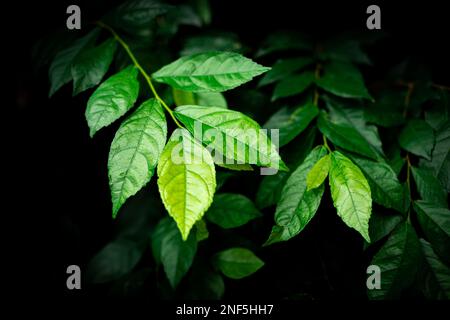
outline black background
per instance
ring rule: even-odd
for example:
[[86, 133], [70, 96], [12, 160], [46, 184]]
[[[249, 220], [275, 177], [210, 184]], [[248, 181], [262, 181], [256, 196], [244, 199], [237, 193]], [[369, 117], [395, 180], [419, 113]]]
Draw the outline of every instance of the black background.
[[[12, 223], [6, 222], [2, 225], [8, 235], [5, 245], [13, 257], [4, 261], [13, 270], [5, 276], [13, 282], [12, 296], [38, 298], [66, 296], [70, 298], [84, 293], [70, 292], [65, 289], [65, 268], [70, 264], [84, 265], [111, 238], [110, 200], [106, 168], [106, 162], [112, 130], [107, 130], [95, 139], [90, 139], [84, 117], [85, 95], [70, 99], [70, 88], [65, 88], [49, 101], [47, 97], [49, 85], [45, 72], [35, 75], [30, 57], [31, 49], [36, 40], [50, 32], [65, 26], [66, 9], [69, 4], [79, 4], [83, 15], [93, 20], [101, 16], [108, 8], [112, 8], [117, 1], [38, 1], [27, 3], [20, 0], [3, 8], [2, 50], [8, 53], [7, 60], [3, 60], [8, 73], [5, 93], [12, 98], [12, 115], [8, 105], [3, 105], [3, 123], [8, 132], [4, 139], [13, 142], [3, 156], [14, 163], [4, 169], [12, 178], [6, 187], [12, 193], [4, 198], [8, 204], [2, 211], [7, 218], [12, 218]], [[448, 41], [450, 13], [441, 2], [377, 1], [353, 3], [346, 1], [239, 1], [213, 1], [213, 27], [236, 32], [249, 46], [258, 44], [273, 29], [296, 29], [315, 36], [322, 36], [350, 30], [359, 31], [365, 30], [368, 4], [379, 4], [382, 12], [382, 29], [392, 36], [370, 54], [376, 68], [371, 71], [373, 79], [407, 56], [413, 56], [431, 68], [435, 82], [449, 85], [449, 56]], [[248, 281], [243, 285], [227, 285], [228, 298], [245, 298], [250, 294], [257, 298], [280, 298], [283, 293], [275, 280], [283, 271], [281, 266], [263, 273], [256, 281]], [[365, 295], [352, 285], [345, 283], [346, 279], [363, 278], [363, 274], [356, 274], [354, 269], [341, 270], [343, 276], [342, 283], [337, 283], [338, 291], [333, 293], [324, 280], [310, 284], [311, 291], [327, 292], [320, 297], [327, 298], [360, 299]], [[271, 259], [284, 259], [287, 263], [299, 265], [299, 272], [310, 272], [301, 268], [302, 259], [314, 258], [313, 253], [291, 252], [282, 247], [278, 250], [270, 251]], [[344, 239], [336, 245], [334, 254], [351, 259], [353, 254], [349, 239]], [[101, 296], [102, 290], [91, 292], [93, 296]], [[320, 264], [309, 264], [310, 268], [320, 268]], [[351, 260], [342, 265], [351, 266]]]

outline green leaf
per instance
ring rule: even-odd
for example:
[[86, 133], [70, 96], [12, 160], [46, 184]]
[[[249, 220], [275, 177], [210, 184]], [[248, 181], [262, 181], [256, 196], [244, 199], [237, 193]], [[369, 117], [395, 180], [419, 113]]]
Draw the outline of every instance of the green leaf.
[[184, 43], [183, 49], [181, 50], [180, 55], [184, 56], [213, 51], [224, 51], [241, 52], [243, 51], [243, 47], [238, 38], [235, 34], [231, 33], [211, 33], [213, 34], [200, 35], [191, 37], [187, 39]]
[[213, 256], [213, 261], [214, 265], [226, 276], [232, 279], [240, 279], [248, 276], [254, 273], [260, 269], [264, 264], [264, 262], [256, 256], [250, 250], [243, 248], [231, 248], [220, 252]]
[[186, 290], [183, 299], [192, 300], [219, 300], [223, 297], [225, 289], [225, 285], [221, 274], [213, 269], [207, 261], [199, 263], [196, 259], [189, 276], [186, 280], [187, 286], [183, 286]]
[[[222, 161], [215, 161], [215, 164], [220, 167], [231, 170], [236, 171], [253, 171], [253, 167], [251, 165], [247, 164], [241, 164], [231, 163], [227, 164], [225, 159], [225, 161], [223, 164]], [[219, 159], [223, 159], [223, 157], [222, 155], [218, 157]], [[233, 161], [232, 159], [230, 162]]]
[[176, 106], [189, 105], [196, 104], [196, 100], [194, 95], [195, 94], [189, 91], [180, 90], [175, 88], [172, 88], [172, 93], [174, 101]]
[[144, 250], [144, 246], [140, 245], [134, 241], [122, 238], [119, 238], [108, 244], [97, 253], [88, 264], [87, 269], [87, 278], [90, 283], [106, 283], [118, 279], [127, 274], [133, 269], [142, 257]]
[[175, 109], [174, 114], [186, 127], [189, 131], [209, 149], [217, 153], [215, 157], [216, 162], [221, 161], [224, 163], [223, 155], [228, 159], [233, 159], [238, 164], [252, 164], [284, 170], [288, 170], [281, 159], [275, 147], [267, 136], [255, 121], [241, 113], [236, 111], [213, 107], [191, 106], [187, 105]]
[[264, 67], [246, 58], [239, 54], [230, 52], [206, 52], [183, 57], [162, 68], [153, 74], [153, 77], [156, 81], [165, 83], [175, 88], [188, 91], [197, 92], [213, 91], [218, 92], [229, 90], [249, 81], [254, 77], [271, 69]]
[[277, 61], [273, 66], [271, 70], [270, 70], [263, 76], [258, 85], [261, 86], [267, 85], [279, 81], [313, 63], [312, 59], [308, 57], [298, 57], [300, 58], [282, 59]]
[[368, 243], [370, 241], [368, 225], [372, 209], [372, 200], [370, 187], [366, 179], [359, 168], [353, 162], [338, 151], [335, 151], [330, 154], [331, 164], [329, 175], [329, 181], [333, 202], [338, 214], [348, 226], [358, 231]]
[[327, 154], [316, 162], [307, 175], [306, 182], [307, 187], [307, 191], [317, 188], [321, 185], [322, 185], [328, 174], [330, 167], [331, 163], [330, 156]]
[[129, 67], [110, 77], [98, 87], [88, 100], [87, 107], [85, 115], [90, 129], [90, 135], [91, 137], [100, 129], [112, 123], [126, 113], [134, 104], [137, 98], [139, 90], [139, 83], [137, 79], [138, 70], [132, 66]]
[[219, 92], [200, 92], [195, 94], [197, 100], [196, 104], [203, 106], [210, 107], [215, 107], [228, 108], [228, 105], [226, 100], [223, 94]]
[[77, 95], [81, 92], [98, 85], [108, 70], [114, 56], [117, 46], [116, 39], [110, 38], [98, 46], [87, 50], [82, 50], [75, 59], [72, 65], [71, 72], [74, 83], [73, 84], [73, 95]]
[[400, 183], [395, 172], [393, 170], [388, 164], [381, 162], [377, 162], [354, 156], [349, 157], [356, 163], [363, 173], [369, 184], [374, 202], [388, 208], [392, 208], [404, 214], [405, 210], [403, 204], [405, 195], [404, 194], [403, 186]]
[[292, 110], [285, 107], [281, 109], [272, 116], [266, 123], [263, 127], [269, 129], [279, 129], [279, 148], [285, 145], [294, 139], [298, 135], [303, 131], [304, 131], [314, 118], [318, 115], [319, 112], [318, 107], [311, 103], [308, 103], [302, 107], [298, 107], [292, 111]]
[[314, 74], [308, 71], [297, 75], [292, 75], [285, 78], [276, 85], [272, 96], [271, 100], [274, 101], [280, 98], [288, 97], [299, 94], [305, 91], [314, 81]]
[[403, 290], [407, 289], [414, 282], [421, 259], [421, 254], [420, 243], [414, 230], [409, 223], [405, 222], [398, 225], [380, 250], [374, 257], [371, 264], [379, 267], [381, 271], [381, 289], [368, 290], [368, 295], [370, 300], [394, 299], [399, 298]]
[[[286, 182], [290, 175], [290, 172], [281, 172], [281, 171], [274, 175], [264, 176], [259, 186], [256, 197], [256, 203], [258, 208], [262, 209], [276, 204], [280, 199], [282, 190]], [[311, 150], [316, 136], [316, 131], [314, 126], [303, 133], [297, 138], [301, 143], [298, 145], [291, 144], [293, 151], [292, 153], [287, 152], [288, 155], [289, 165], [292, 171], [296, 169], [304, 160]]]
[[374, 211], [371, 216], [369, 223], [369, 233], [372, 244], [379, 241], [389, 235], [395, 228], [404, 218], [401, 214], [382, 214]]
[[215, 170], [213, 161], [209, 152], [193, 139], [191, 135], [184, 129], [176, 129], [164, 149], [160, 157], [157, 170], [158, 174], [158, 187], [163, 202], [169, 214], [176, 222], [184, 240], [188, 238], [189, 233], [196, 221], [200, 220], [212, 202], [216, 186], [215, 177]]
[[124, 28], [125, 30], [132, 31], [136, 29], [145, 28], [149, 26], [152, 21], [157, 17], [168, 12], [168, 10], [173, 7], [156, 0], [131, 0], [122, 4], [115, 9], [114, 14], [114, 25]]
[[368, 122], [373, 123], [380, 126], [387, 127], [393, 127], [401, 125], [405, 122], [405, 118], [403, 116], [404, 103], [405, 95], [403, 92], [394, 92], [388, 91], [383, 93], [373, 102], [368, 104], [367, 108], [364, 111], [364, 117]]
[[379, 153], [375, 151], [374, 147], [367, 143], [367, 139], [362, 136], [355, 128], [347, 124], [341, 124], [333, 122], [327, 114], [322, 111], [319, 115], [317, 124], [320, 131], [335, 145], [344, 149], [376, 160], [380, 157]]
[[447, 198], [447, 194], [442, 187], [438, 179], [433, 176], [432, 170], [424, 168], [411, 167], [413, 176], [416, 183], [417, 189], [421, 197], [421, 199], [435, 204], [442, 207], [448, 207]]
[[423, 157], [426, 159], [431, 160], [431, 155], [435, 142], [435, 138], [433, 130], [425, 121], [418, 119], [413, 119], [408, 121], [408, 122], [401, 132], [398, 138], [399, 143], [401, 147], [407, 151], [419, 156]]
[[447, 124], [450, 119], [450, 94], [443, 90], [440, 93], [440, 97], [439, 103], [434, 105], [424, 113], [425, 121], [435, 130], [440, 130], [443, 126]]
[[440, 260], [429, 243], [422, 239], [421, 240], [422, 250], [425, 256], [427, 264], [428, 269], [425, 278], [425, 288], [424, 292], [427, 299], [432, 300], [450, 300], [450, 268], [442, 262]]
[[150, 181], [167, 138], [167, 126], [164, 112], [159, 102], [155, 99], [150, 99], [145, 102], [129, 117], [123, 122], [117, 132], [111, 145], [108, 162], [108, 168], [112, 201], [113, 203], [113, 217], [115, 217], [122, 204], [131, 196], [135, 194]]
[[324, 73], [322, 77], [316, 80], [316, 84], [323, 89], [338, 96], [346, 98], [364, 98], [372, 100], [372, 98], [367, 90], [364, 83], [364, 79], [358, 69], [349, 63], [336, 62], [332, 62], [324, 66]]
[[216, 174], [216, 192], [223, 187], [223, 186], [228, 180], [230, 178], [234, 176], [234, 173], [219, 171], [217, 171]]
[[414, 201], [414, 210], [416, 211], [420, 226], [427, 238], [433, 246], [437, 254], [448, 264], [450, 264], [450, 210], [444, 207], [440, 207], [433, 203], [422, 201]]
[[206, 213], [206, 218], [211, 222], [216, 224], [225, 229], [238, 227], [243, 225], [256, 218], [261, 217], [261, 214], [250, 199], [240, 194], [225, 193], [215, 195], [212, 205]]
[[313, 44], [304, 36], [300, 34], [284, 31], [281, 31], [270, 34], [264, 42], [263, 47], [256, 52], [256, 57], [261, 57], [276, 52], [290, 50], [311, 51], [313, 48]]
[[349, 62], [353, 62], [363, 64], [371, 64], [369, 57], [363, 52], [358, 41], [352, 40], [334, 39], [324, 44], [323, 52], [321, 53], [320, 57], [324, 59], [328, 59], [336, 61]]
[[202, 219], [198, 221], [197, 221], [195, 225], [196, 227], [196, 238], [198, 242], [205, 240], [209, 237], [209, 232], [207, 228], [206, 222]]
[[57, 54], [53, 60], [49, 69], [49, 78], [51, 83], [51, 87], [49, 93], [49, 98], [64, 85], [72, 80], [72, 75], [71, 71], [72, 65], [75, 59], [82, 49], [94, 42], [100, 33], [100, 29], [97, 28], [92, 31], [83, 37], [77, 40], [69, 47], [61, 51]]
[[191, 266], [197, 249], [197, 242], [195, 234], [193, 232], [184, 242], [173, 220], [168, 218], [163, 218], [158, 224], [152, 234], [152, 247], [153, 253], [157, 262], [162, 263], [166, 275], [172, 287], [175, 288], [187, 272]]
[[274, 226], [271, 234], [265, 244], [266, 245], [281, 241], [286, 241], [300, 233], [314, 216], [319, 206], [324, 190], [323, 184], [320, 187], [307, 191], [307, 184], [306, 186], [307, 175], [316, 162], [327, 154], [327, 150], [322, 146], [318, 146], [311, 151], [304, 161], [291, 175], [288, 179], [282, 191], [281, 196], [276, 208], [275, 217], [276, 226]]

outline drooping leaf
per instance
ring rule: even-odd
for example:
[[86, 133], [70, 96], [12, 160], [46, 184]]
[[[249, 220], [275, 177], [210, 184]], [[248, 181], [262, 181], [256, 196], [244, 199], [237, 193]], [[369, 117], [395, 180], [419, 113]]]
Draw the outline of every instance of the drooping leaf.
[[286, 182], [290, 175], [303, 161], [311, 150], [316, 136], [316, 131], [314, 127], [306, 131], [296, 138], [300, 141], [299, 145], [292, 145], [292, 152], [287, 152], [288, 156], [287, 159], [291, 172], [278, 172], [277, 174], [265, 176], [262, 180], [259, 186], [256, 197], [256, 205], [261, 209], [274, 205], [278, 202], [281, 196], [282, 190]]
[[330, 154], [331, 164], [329, 175], [329, 181], [333, 202], [338, 214], [348, 226], [355, 229], [362, 235], [367, 242], [370, 242], [368, 225], [372, 209], [372, 200], [370, 187], [366, 179], [361, 171], [353, 162], [338, 151], [335, 151]]
[[409, 288], [415, 279], [421, 259], [421, 252], [420, 243], [414, 230], [407, 221], [398, 225], [380, 250], [371, 261], [371, 265], [377, 265], [381, 270], [381, 289], [376, 289], [368, 290], [368, 295], [370, 300], [395, 299], [399, 298], [403, 290]]
[[293, 110], [293, 111], [287, 108], [282, 108], [277, 112], [265, 123], [263, 127], [269, 129], [279, 129], [279, 148], [285, 145], [291, 141], [299, 134], [306, 129], [313, 119], [318, 115], [319, 112], [318, 107], [311, 103], [307, 103], [306, 105], [297, 108]]
[[115, 51], [117, 47], [116, 39], [110, 38], [98, 46], [86, 50], [82, 50], [76, 57], [72, 65], [71, 72], [74, 83], [73, 84], [73, 95], [76, 95], [81, 92], [98, 85], [108, 70], [114, 56]]
[[384, 238], [390, 234], [395, 228], [404, 218], [401, 214], [384, 214], [374, 211], [371, 216], [369, 223], [369, 233], [372, 244]]
[[119, 238], [108, 244], [95, 255], [89, 263], [87, 267], [87, 278], [90, 283], [106, 283], [118, 279], [131, 271], [136, 265], [142, 257], [145, 247], [129, 239]]
[[438, 206], [443, 207], [448, 207], [447, 198], [447, 193], [445, 192], [438, 179], [434, 177], [432, 170], [425, 168], [421, 168], [411, 167], [413, 177], [416, 183], [417, 189], [419, 193], [422, 200], [429, 202], [434, 203]]
[[344, 98], [364, 98], [372, 100], [372, 98], [364, 84], [364, 80], [358, 69], [349, 63], [336, 62], [332, 62], [324, 65], [324, 74], [318, 79], [316, 79], [316, 84], [323, 89], [331, 93]]
[[213, 261], [214, 265], [226, 276], [232, 279], [240, 279], [249, 276], [259, 270], [265, 263], [260, 259], [251, 251], [247, 249], [243, 248], [231, 248], [220, 252], [213, 256]]
[[159, 157], [165, 144], [167, 136], [167, 126], [164, 112], [159, 102], [155, 99], [150, 99], [145, 102], [128, 118], [122, 123], [115, 136], [111, 146], [108, 162], [108, 168], [113, 206], [113, 217], [115, 217], [119, 209], [126, 200], [128, 198], [133, 195], [149, 182], [157, 165]]
[[151, 241], [153, 253], [157, 262], [162, 263], [166, 275], [172, 287], [175, 288], [187, 272], [191, 266], [197, 249], [197, 242], [195, 234], [193, 233], [184, 241], [174, 221], [169, 218], [163, 218], [158, 224], [153, 232]]
[[83, 37], [77, 40], [69, 47], [61, 51], [56, 55], [51, 64], [49, 71], [49, 75], [51, 86], [49, 93], [49, 98], [64, 85], [72, 80], [72, 75], [71, 71], [73, 62], [82, 49], [89, 45], [91, 43], [95, 41], [101, 31], [97, 28], [92, 31]]
[[191, 135], [184, 129], [177, 129], [173, 133], [169, 141], [165, 147], [160, 157], [157, 170], [158, 174], [158, 187], [163, 202], [169, 214], [176, 222], [184, 240], [188, 238], [189, 233], [196, 221], [200, 220], [212, 202], [216, 186], [215, 177], [215, 170], [213, 161], [209, 152], [193, 139]]
[[314, 73], [307, 71], [297, 75], [292, 75], [285, 78], [278, 83], [275, 87], [271, 100], [274, 101], [278, 99], [295, 95], [299, 94], [305, 91], [314, 81]]
[[307, 191], [307, 184], [306, 186], [307, 175], [316, 162], [327, 154], [327, 150], [322, 146], [318, 146], [311, 151], [304, 161], [289, 177], [282, 191], [281, 196], [276, 208], [275, 217], [276, 226], [273, 227], [272, 232], [265, 244], [266, 245], [281, 241], [286, 241], [300, 233], [314, 216], [319, 206], [324, 190], [323, 184], [320, 187]]
[[414, 201], [414, 210], [416, 211], [419, 223], [428, 240], [433, 246], [437, 254], [448, 264], [450, 264], [450, 210], [446, 207], [440, 207], [436, 204], [423, 201]]
[[112, 76], [99, 86], [91, 96], [88, 101], [85, 115], [90, 129], [90, 133], [91, 137], [100, 129], [110, 124], [125, 114], [134, 104], [137, 98], [139, 89], [139, 83], [137, 79], [138, 70], [132, 66], [127, 67], [127, 68]]
[[413, 119], [408, 121], [408, 122], [401, 132], [398, 138], [399, 143], [402, 148], [414, 154], [425, 158], [426, 159], [431, 160], [431, 155], [435, 142], [435, 138], [433, 130], [425, 121], [418, 119]]
[[363, 173], [369, 183], [373, 200], [377, 203], [385, 207], [394, 209], [400, 212], [404, 213], [405, 209], [403, 205], [405, 195], [404, 194], [403, 186], [400, 183], [395, 172], [393, 170], [389, 165], [383, 162], [377, 162], [365, 159], [355, 156], [351, 156], [351, 159], [356, 163]]
[[424, 278], [425, 278], [424, 293], [427, 299], [434, 300], [450, 300], [450, 268], [441, 261], [434, 251], [432, 247], [429, 243], [422, 239], [421, 240], [422, 250], [425, 256], [427, 264], [427, 272]]
[[[239, 112], [222, 108], [193, 106], [183, 106], [175, 109], [175, 115], [198, 140], [201, 140], [204, 145], [215, 151], [217, 156], [235, 160], [236, 163], [255, 164], [261, 166], [274, 168], [282, 170], [286, 170], [286, 166], [281, 159], [275, 147], [267, 136], [260, 128], [258, 124], [253, 120]], [[225, 163], [224, 159], [218, 159]]]
[[330, 156], [327, 154], [316, 162], [307, 175], [306, 182], [307, 187], [307, 191], [314, 189], [320, 186], [324, 181], [328, 175], [329, 170], [331, 163]]
[[188, 91], [197, 92], [213, 91], [218, 92], [229, 90], [249, 81], [254, 77], [271, 69], [264, 67], [239, 54], [230, 52], [206, 52], [183, 57], [162, 68], [153, 74], [153, 77], [156, 81], [168, 84], [175, 88]]
[[270, 70], [263, 76], [258, 85], [261, 86], [267, 85], [279, 81], [313, 63], [313, 59], [306, 57], [298, 57], [300, 58], [282, 59], [277, 61], [273, 66], [271, 70]]
[[222, 193], [215, 196], [211, 206], [206, 213], [206, 217], [209, 221], [227, 229], [241, 226], [252, 220], [261, 216], [261, 214], [250, 199], [240, 194], [226, 193]]

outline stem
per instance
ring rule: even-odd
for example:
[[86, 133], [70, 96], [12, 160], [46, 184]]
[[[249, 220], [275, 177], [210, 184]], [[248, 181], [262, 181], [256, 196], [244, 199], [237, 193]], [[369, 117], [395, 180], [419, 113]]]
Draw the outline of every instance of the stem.
[[150, 77], [139, 63], [126, 42], [115, 32], [112, 28], [101, 21], [95, 23], [101, 27], [109, 31], [114, 37], [117, 42], [122, 46], [129, 56], [133, 63], [145, 79], [147, 82], [154, 96], [162, 105], [170, 115], [176, 124], [180, 128], [184, 128], [175, 117], [172, 111], [158, 94], [152, 82]]
[[[317, 87], [318, 86], [315, 86], [314, 95], [313, 105], [318, 106], [319, 97], [319, 93]], [[315, 69], [314, 75], [316, 80], [320, 78], [321, 63], [317, 63]]]
[[407, 153], [405, 158], [407, 165], [406, 180], [408, 191], [410, 198], [410, 204], [408, 209], [407, 218], [409, 222], [410, 220], [410, 210], [412, 203], [411, 193], [410, 178], [410, 171], [411, 165], [409, 157], [409, 154]]
[[405, 107], [404, 109], [403, 116], [406, 117], [407, 115], [407, 110], [409, 106], [411, 98], [411, 96], [413, 92], [414, 88], [414, 84], [413, 82], [409, 82], [408, 84], [407, 82], [407, 88], [408, 88], [407, 92], [405, 96], [405, 100], [404, 103]]
[[325, 136], [325, 135], [322, 134], [324, 145], [329, 152], [331, 153], [332, 151], [328, 144], [327, 139]]

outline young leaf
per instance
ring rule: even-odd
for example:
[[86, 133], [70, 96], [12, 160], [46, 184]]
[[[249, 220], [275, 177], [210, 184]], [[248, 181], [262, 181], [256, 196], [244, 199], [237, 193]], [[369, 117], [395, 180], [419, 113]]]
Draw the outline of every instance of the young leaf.
[[264, 67], [239, 54], [230, 52], [206, 52], [183, 57], [162, 68], [153, 74], [153, 77], [156, 81], [165, 83], [175, 88], [188, 91], [197, 92], [213, 91], [218, 92], [229, 90], [249, 81], [254, 77], [271, 69]]
[[266, 242], [266, 245], [281, 241], [287, 241], [301, 232], [306, 226], [315, 214], [319, 206], [324, 190], [323, 184], [320, 187], [307, 191], [307, 184], [306, 186], [307, 175], [316, 162], [327, 154], [327, 150], [322, 146], [318, 146], [311, 151], [304, 161], [291, 175], [287, 181], [282, 191], [281, 196], [276, 208], [275, 217], [276, 226], [274, 226], [271, 234]]
[[404, 214], [405, 210], [403, 204], [405, 195], [404, 194], [403, 186], [400, 183], [395, 172], [393, 170], [388, 164], [381, 162], [377, 162], [354, 156], [349, 157], [356, 163], [363, 173], [369, 184], [374, 202], [388, 208], [392, 208]]
[[49, 70], [49, 75], [51, 86], [49, 93], [49, 97], [50, 97], [65, 84], [69, 82], [72, 78], [71, 70], [72, 64], [77, 56], [83, 48], [87, 46], [91, 43], [95, 41], [101, 31], [97, 28], [92, 31], [83, 37], [77, 40], [69, 47], [61, 51], [57, 54], [53, 60]]
[[406, 125], [403, 129], [398, 137], [399, 145], [404, 149], [414, 154], [425, 158], [426, 159], [431, 160], [431, 153], [433, 149], [435, 142], [435, 138], [433, 130], [425, 121], [418, 119], [411, 119]]
[[257, 86], [262, 86], [270, 84], [276, 82], [285, 78], [295, 72], [300, 70], [305, 67], [313, 63], [312, 59], [308, 57], [298, 57], [300, 58], [282, 59], [277, 61], [273, 66], [271, 70], [266, 73]]
[[331, 164], [329, 175], [329, 181], [333, 202], [338, 214], [348, 226], [358, 231], [364, 238], [368, 242], [370, 242], [368, 227], [368, 223], [371, 215], [372, 205], [371, 191], [368, 183], [361, 170], [346, 157], [338, 151], [335, 151], [330, 154]]
[[233, 159], [238, 163], [255, 164], [261, 166], [274, 168], [282, 170], [287, 170], [287, 168], [281, 159], [275, 147], [267, 136], [260, 128], [258, 124], [253, 120], [239, 112], [222, 108], [193, 106], [183, 106], [175, 109], [175, 115], [198, 140], [201, 140], [204, 145], [229, 159]]
[[206, 214], [206, 218], [211, 222], [216, 224], [225, 229], [239, 227], [256, 218], [261, 217], [261, 213], [259, 211], [254, 205], [252, 201], [243, 195], [230, 193], [222, 193], [215, 196], [212, 204]]
[[414, 210], [416, 211], [420, 226], [427, 238], [433, 246], [437, 254], [448, 264], [450, 264], [450, 210], [438, 206], [434, 204], [423, 201], [414, 201]]
[[248, 276], [256, 272], [264, 265], [263, 261], [253, 254], [253, 252], [247, 249], [243, 248], [232, 248], [220, 252], [213, 256], [213, 261], [214, 265], [226, 276], [232, 279], [240, 279]]
[[184, 242], [181, 236], [174, 221], [168, 218], [163, 218], [155, 228], [152, 234], [151, 241], [153, 253], [157, 262], [162, 263], [166, 275], [172, 287], [175, 288], [187, 272], [191, 266], [197, 249], [197, 242], [195, 234], [193, 232]]
[[439, 180], [434, 177], [432, 170], [425, 168], [421, 168], [411, 167], [413, 176], [416, 183], [417, 189], [420, 195], [422, 200], [429, 202], [434, 203], [439, 207], [448, 207], [447, 198], [447, 194], [442, 187]]
[[181, 233], [183, 240], [187, 239], [190, 231], [196, 221], [200, 220], [212, 202], [216, 186], [215, 177], [215, 170], [213, 161], [209, 152], [193, 139], [191, 135], [184, 129], [178, 129], [173, 132], [172, 136], [161, 154], [157, 169], [158, 175], [158, 185], [160, 194], [163, 202], [169, 214], [176, 222]]
[[274, 101], [278, 99], [295, 95], [299, 94], [305, 91], [314, 81], [314, 74], [308, 71], [300, 74], [296, 75], [289, 76], [278, 83], [275, 87], [271, 100]]
[[304, 130], [319, 113], [318, 107], [311, 103], [307, 103], [306, 105], [297, 108], [293, 111], [287, 108], [282, 108], [271, 117], [266, 123], [263, 127], [269, 129], [279, 129], [279, 148], [285, 145], [291, 141]]
[[174, 101], [176, 106], [189, 105], [196, 104], [196, 99], [193, 92], [181, 90], [174, 88], [172, 88], [172, 93]]
[[332, 62], [324, 66], [324, 73], [322, 77], [316, 80], [316, 84], [323, 89], [338, 96], [346, 98], [364, 98], [372, 100], [372, 98], [366, 88], [361, 74], [358, 69], [349, 63], [336, 62]]
[[306, 180], [307, 190], [308, 191], [312, 189], [318, 188], [323, 183], [326, 178], [328, 174], [331, 163], [330, 156], [327, 154], [316, 162], [309, 172], [308, 172]]
[[112, 76], [99, 86], [91, 96], [88, 101], [85, 115], [90, 129], [90, 135], [91, 137], [100, 129], [110, 124], [125, 114], [134, 104], [137, 98], [139, 89], [139, 83], [137, 79], [138, 70], [132, 66], [127, 67], [127, 68]]
[[425, 256], [427, 264], [427, 272], [425, 276], [425, 288], [424, 292], [427, 299], [434, 300], [450, 300], [450, 268], [442, 262], [440, 260], [429, 243], [422, 239], [421, 240], [422, 250]]
[[374, 300], [392, 299], [399, 298], [403, 290], [406, 289], [414, 282], [421, 259], [421, 254], [420, 243], [414, 230], [407, 221], [398, 225], [377, 254], [376, 254], [370, 264], [375, 265], [381, 269], [381, 289], [376, 289], [368, 290], [369, 299]]
[[117, 44], [116, 39], [110, 38], [98, 46], [87, 50], [83, 50], [78, 54], [73, 63], [71, 70], [73, 81], [73, 95], [77, 95], [81, 92], [86, 90], [99, 84], [108, 70], [113, 59]]
[[160, 155], [165, 144], [167, 135], [167, 126], [164, 112], [159, 102], [155, 99], [150, 99], [145, 102], [129, 117], [123, 122], [117, 132], [111, 145], [108, 162], [108, 168], [112, 200], [113, 204], [113, 217], [115, 217], [118, 211], [127, 198], [133, 195], [149, 182], [152, 176]]

